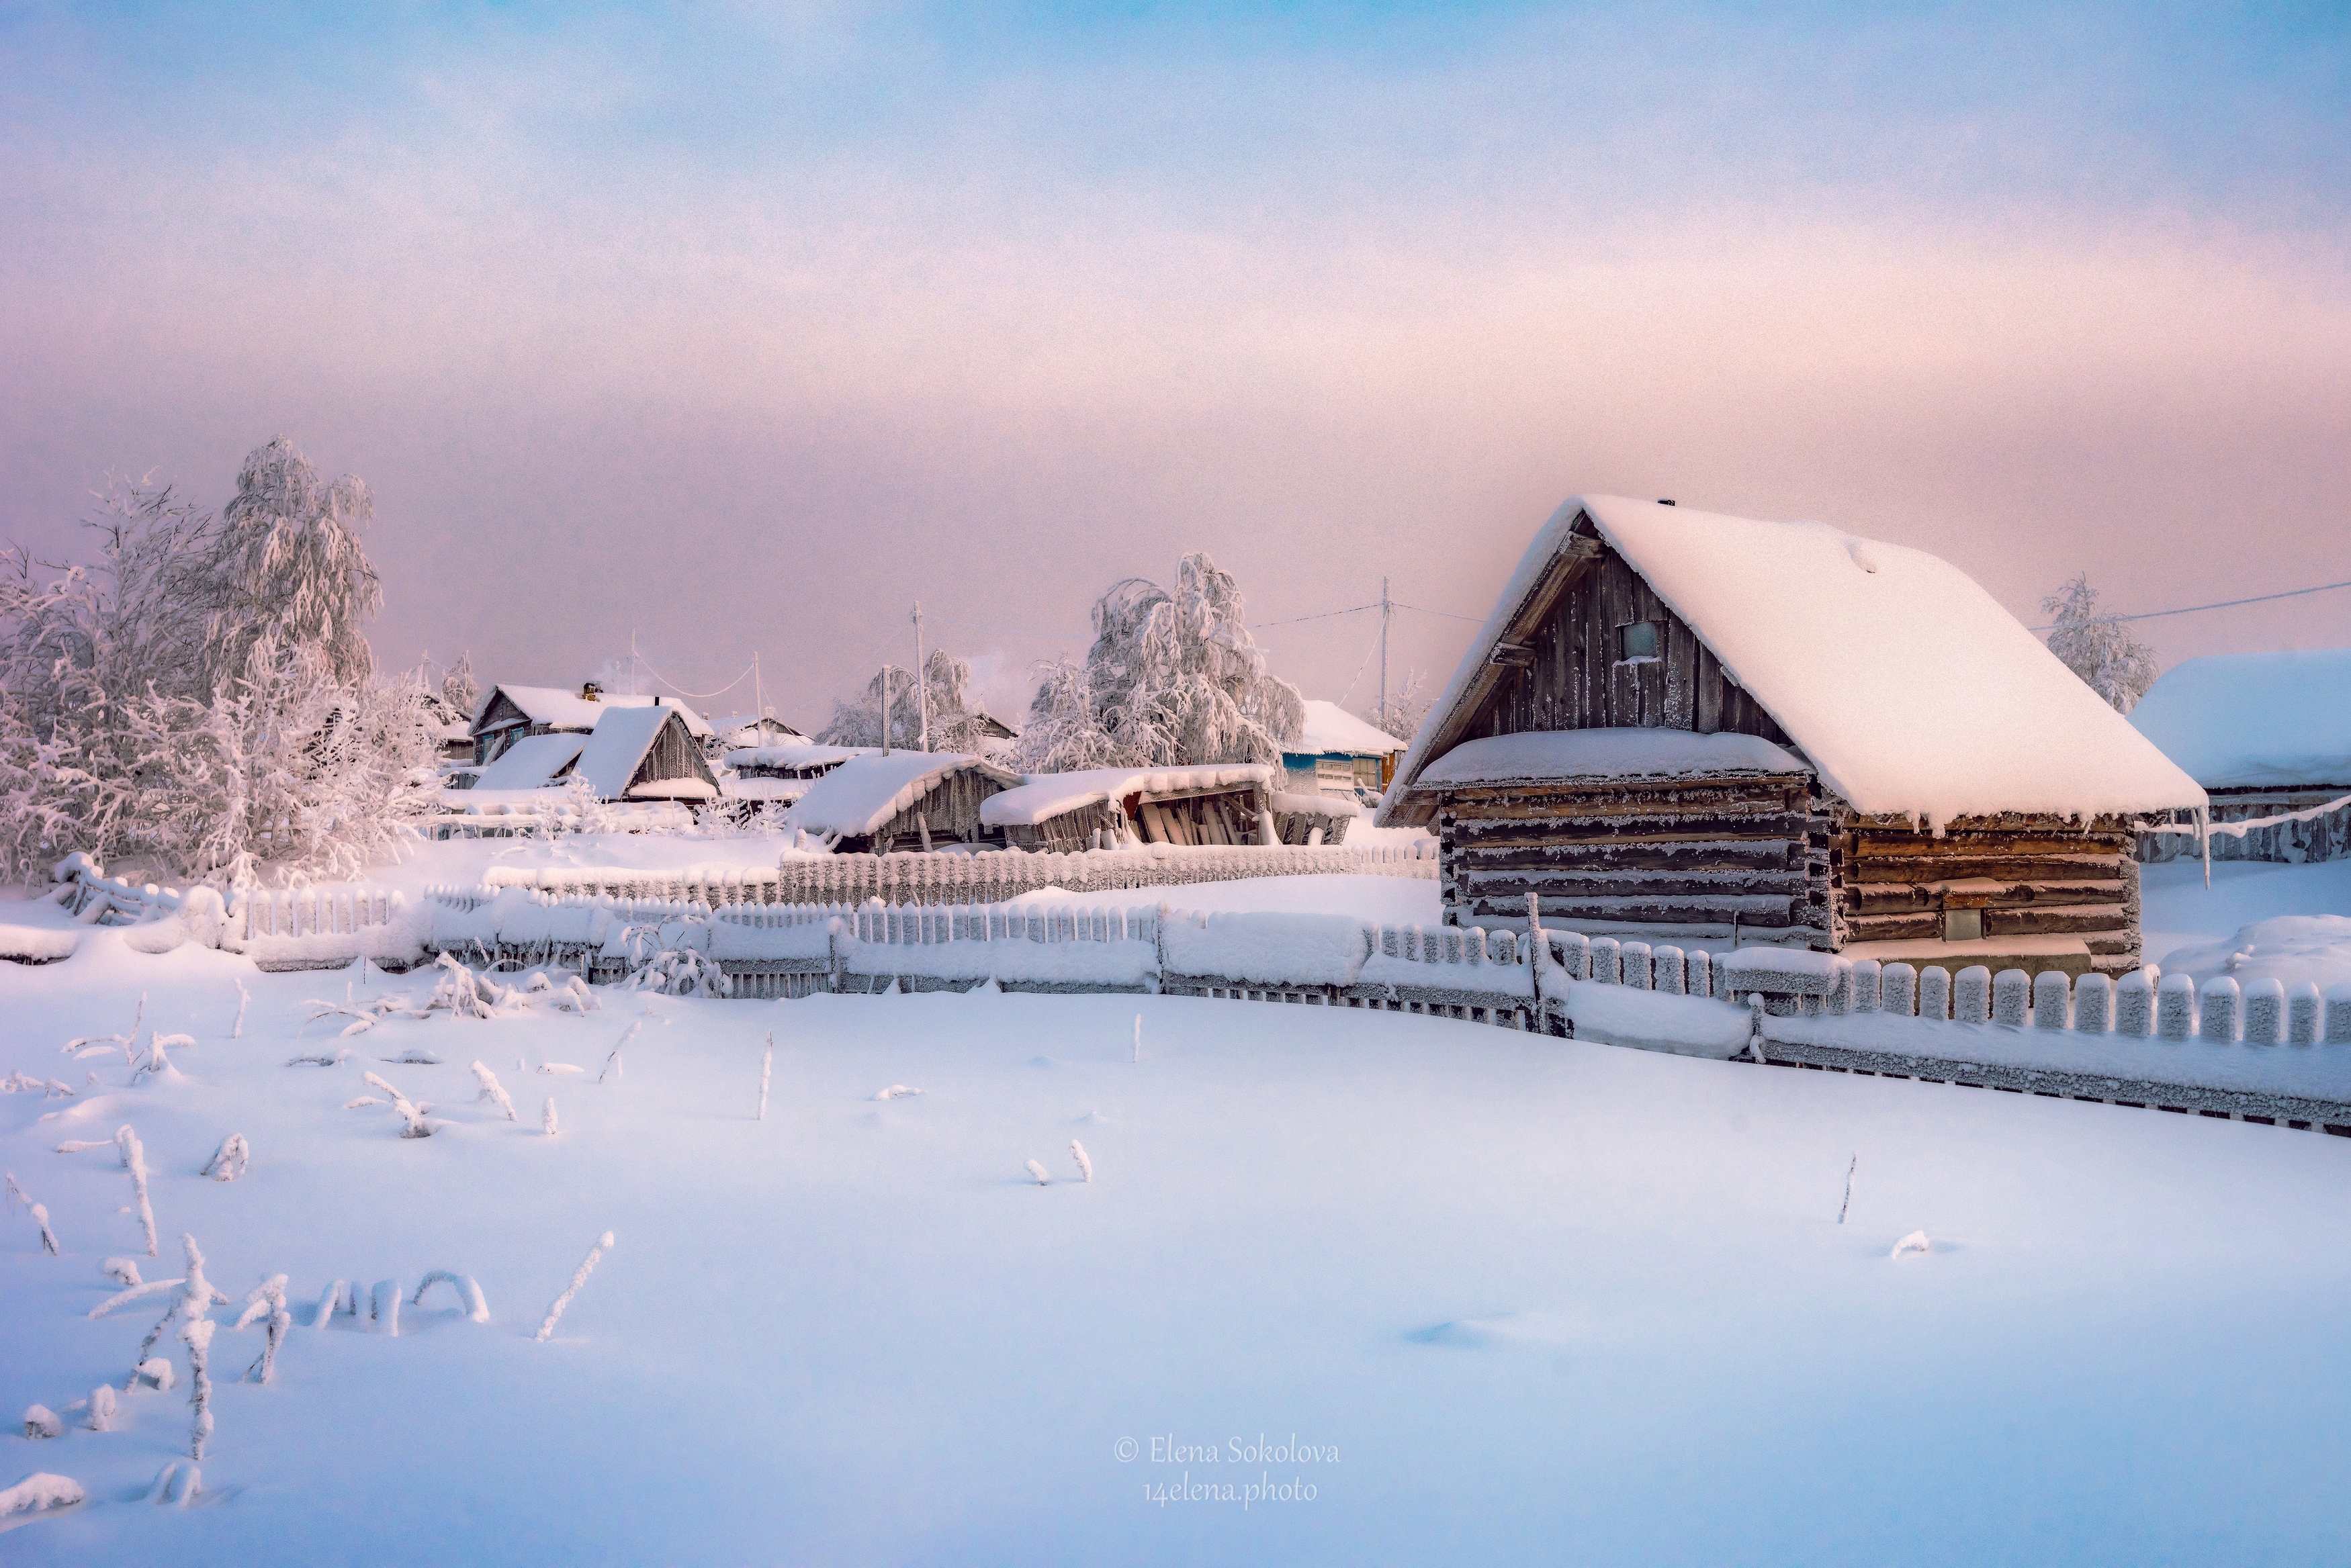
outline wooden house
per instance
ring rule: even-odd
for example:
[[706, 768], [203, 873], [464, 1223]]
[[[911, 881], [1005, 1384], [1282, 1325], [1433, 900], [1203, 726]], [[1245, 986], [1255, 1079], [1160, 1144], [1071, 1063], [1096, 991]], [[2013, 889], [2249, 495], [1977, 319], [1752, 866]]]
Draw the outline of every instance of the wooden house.
[[806, 742], [732, 749], [723, 753], [723, 764], [743, 779], [767, 779], [807, 782], [820, 778], [856, 757], [881, 754], [879, 748], [848, 747]]
[[475, 763], [486, 764], [495, 761], [503, 752], [523, 738], [555, 733], [588, 734], [593, 731], [603, 713], [621, 707], [664, 707], [677, 712], [698, 744], [709, 740], [712, 729], [693, 709], [663, 697], [606, 693], [591, 681], [575, 691], [560, 689], [501, 684], [491, 688], [483, 697], [470, 724]]
[[1287, 776], [1285, 788], [1291, 793], [1332, 794], [1368, 799], [1377, 795], [1392, 779], [1395, 760], [1405, 751], [1406, 743], [1329, 701], [1311, 699], [1304, 703], [1304, 721], [1300, 736], [1283, 750], [1282, 767]]
[[708, 722], [711, 733], [705, 746], [714, 763], [719, 761], [726, 753], [738, 750], [806, 743], [809, 738], [772, 713], [747, 714], [715, 716]]
[[981, 823], [1010, 847], [1066, 852], [1135, 842], [1196, 846], [1280, 842], [1270, 815], [1276, 770], [1265, 765], [1230, 764], [1184, 768], [1092, 770], [1030, 775], [1017, 787], [994, 795], [981, 806]]
[[[2206, 789], [2213, 826], [2266, 819], [2272, 826], [2209, 836], [2211, 858], [2300, 863], [2351, 858], [2351, 648], [2312, 651], [2215, 656], [2189, 659], [2163, 674], [2131, 711], [2130, 722]], [[2159, 862], [2201, 853], [2197, 835], [2149, 834], [2139, 842], [2142, 861]]]
[[833, 839], [836, 851], [846, 853], [885, 853], [1001, 842], [999, 834], [984, 824], [981, 809], [989, 798], [1021, 783], [1020, 776], [974, 754], [896, 751], [852, 756], [825, 773], [792, 807], [783, 825]]
[[1809, 523], [1758, 522], [1621, 497], [1577, 497], [1541, 530], [1458, 671], [1430, 712], [1382, 804], [1382, 824], [1435, 826], [1447, 921], [1523, 928], [1530, 893], [1549, 922], [1588, 931], [1707, 947], [1757, 941], [1910, 962], [2122, 972], [2140, 961], [2136, 825], [2147, 815], [2203, 806], [2203, 791], [2083, 683], [1968, 576], [1937, 557]]
[[609, 708], [586, 740], [572, 770], [594, 790], [599, 800], [609, 802], [667, 801], [701, 805], [716, 800], [720, 793], [716, 776], [706, 762], [702, 744], [679, 707], [667, 706]]

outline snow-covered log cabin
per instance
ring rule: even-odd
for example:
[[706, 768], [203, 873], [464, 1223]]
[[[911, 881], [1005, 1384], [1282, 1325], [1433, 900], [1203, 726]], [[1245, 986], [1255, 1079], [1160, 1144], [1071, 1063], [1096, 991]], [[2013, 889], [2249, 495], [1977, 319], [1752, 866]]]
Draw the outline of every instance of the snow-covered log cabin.
[[1146, 843], [1183, 845], [1235, 845], [1279, 842], [1268, 816], [1277, 769], [1256, 763], [1172, 768], [1102, 769], [1029, 775], [1025, 782], [983, 803], [981, 823], [1010, 847], [1064, 852], [1114, 846], [1129, 837]]
[[664, 707], [678, 711], [697, 744], [709, 741], [711, 727], [691, 708], [657, 696], [606, 693], [592, 682], [584, 684], [577, 693], [561, 689], [510, 685], [495, 685], [483, 696], [470, 725], [475, 763], [486, 765], [522, 738], [555, 733], [588, 734], [593, 731], [603, 712], [619, 708]]
[[1382, 825], [1436, 825], [1447, 922], [1523, 928], [1530, 892], [1548, 920], [1590, 932], [1706, 944], [1763, 942], [1888, 961], [2116, 973], [2139, 963], [2140, 937], [2135, 824], [2146, 815], [2202, 806], [2204, 793], [1965, 575], [1935, 556], [1809, 523], [1761, 522], [1622, 497], [1572, 498], [1541, 530], [1383, 798]]
[[834, 839], [833, 848], [840, 853], [886, 853], [998, 841], [982, 821], [982, 806], [990, 797], [1021, 784], [1020, 776], [975, 754], [896, 751], [852, 756], [823, 774], [791, 809], [783, 825]]
[[[2301, 863], [2351, 857], [2351, 648], [2311, 651], [2214, 656], [2184, 660], [2159, 678], [2130, 713], [2130, 722], [2207, 790], [2213, 824], [2286, 817], [2270, 826], [2210, 836], [2212, 858]], [[2140, 859], [2158, 863], [2201, 852], [2194, 835], [2163, 833], [2141, 839]]]

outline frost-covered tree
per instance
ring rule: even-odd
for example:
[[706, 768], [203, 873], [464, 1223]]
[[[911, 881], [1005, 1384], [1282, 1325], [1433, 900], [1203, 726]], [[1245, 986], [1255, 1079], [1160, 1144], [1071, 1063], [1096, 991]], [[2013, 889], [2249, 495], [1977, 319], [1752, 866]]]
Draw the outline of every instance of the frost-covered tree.
[[351, 874], [402, 832], [402, 819], [426, 809], [433, 745], [416, 682], [378, 682], [360, 626], [381, 597], [357, 535], [370, 512], [365, 489], [354, 479], [325, 483], [282, 438], [246, 458], [235, 499], [215, 517], [162, 488], [110, 482], [89, 522], [96, 560], [55, 564], [16, 546], [0, 553], [0, 867], [30, 876], [68, 850], [144, 859], [169, 874], [227, 884]]
[[1034, 771], [1067, 765], [1186, 765], [1222, 763], [1274, 763], [1303, 727], [1302, 701], [1296, 689], [1269, 673], [1263, 653], [1248, 635], [1238, 582], [1203, 553], [1182, 556], [1173, 592], [1135, 577], [1114, 584], [1092, 607], [1095, 638], [1081, 671], [1066, 663], [1047, 667], [1016, 757], [1017, 765]]
[[2043, 610], [2053, 618], [2047, 645], [2055, 655], [2119, 712], [2128, 713], [2159, 674], [2153, 649], [2135, 640], [2118, 618], [2097, 614], [2097, 594], [2085, 573], [2076, 576], [2043, 601]]
[[1401, 690], [1388, 699], [1384, 706], [1375, 706], [1368, 716], [1370, 722], [1384, 732], [1407, 742], [1413, 740], [1426, 716], [1430, 701], [1424, 672], [1415, 670], [1409, 673]]
[[883, 697], [885, 673], [888, 679], [889, 745], [911, 750], [922, 745], [925, 695], [928, 701], [929, 749], [937, 753], [976, 752], [980, 737], [979, 718], [969, 707], [970, 665], [943, 650], [933, 649], [925, 659], [924, 692], [918, 693], [910, 670], [893, 666], [877, 673], [854, 701], [836, 701], [831, 718], [815, 738], [825, 744], [849, 746], [883, 745]]
[[462, 719], [469, 721], [473, 718], [479, 697], [479, 684], [470, 661], [470, 651], [461, 654], [460, 659], [444, 672], [440, 696], [448, 708]]

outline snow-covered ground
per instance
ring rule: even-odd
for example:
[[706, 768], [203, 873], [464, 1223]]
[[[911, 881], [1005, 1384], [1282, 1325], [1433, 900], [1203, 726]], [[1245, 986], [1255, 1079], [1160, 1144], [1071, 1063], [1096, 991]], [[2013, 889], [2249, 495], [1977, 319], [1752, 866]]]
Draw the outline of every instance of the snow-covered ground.
[[[919, 995], [754, 1003], [606, 995], [590, 1015], [390, 1022], [340, 1042], [304, 1000], [424, 990], [424, 979], [267, 974], [193, 945], [148, 956], [88, 927], [76, 958], [35, 969], [0, 963], [0, 1069], [70, 1079], [74, 1099], [0, 1095], [0, 1162], [49, 1213], [66, 1255], [48, 1259], [22, 1212], [0, 1220], [0, 1415], [122, 1384], [154, 1303], [89, 1320], [110, 1254], [169, 1279], [186, 1230], [235, 1303], [266, 1273], [287, 1272], [298, 1323], [270, 1387], [231, 1380], [259, 1352], [260, 1332], [220, 1333], [206, 1505], [182, 1512], [137, 1501], [187, 1438], [186, 1386], [128, 1397], [121, 1431], [1, 1439], [0, 1486], [39, 1469], [75, 1478], [92, 1501], [0, 1537], [7, 1561], [1042, 1563], [2336, 1561], [2351, 1543], [2334, 1499], [2351, 1370], [2335, 1320], [2351, 1277], [2345, 1140], [2147, 1112], [1622, 1051], [1436, 1019], [1174, 998]], [[2238, 867], [2149, 869], [2150, 953], [2280, 913], [2344, 910], [2345, 867]], [[475, 1326], [437, 1293], [390, 1338], [310, 1324], [311, 1303], [333, 1279], [416, 1281], [439, 1267], [478, 1277], [493, 1320]], [[1302, 877], [1182, 888], [1186, 902], [1434, 919], [1434, 886], [1398, 878]], [[148, 1026], [194, 1035], [169, 1077], [131, 1087], [120, 1055], [68, 1061], [65, 1040], [125, 1028], [143, 992]], [[113, 1151], [49, 1152], [129, 1124], [143, 1139], [163, 1257], [147, 1260]], [[406, 1141], [386, 1106], [345, 1110], [366, 1070], [438, 1108], [439, 1136]], [[529, 1335], [594, 1239], [617, 1238], [546, 1345]], [[197, 1174], [228, 1132], [250, 1140], [251, 1172], [227, 1184]], [[474, 1099], [476, 1059], [513, 1094], [518, 1122]], [[617, 1082], [592, 1082], [615, 1040], [640, 1020]], [[763, 1043], [777, 1043], [768, 1117], [755, 1120]], [[285, 1066], [294, 1054], [345, 1046], [342, 1066]], [[1933, 1250], [1889, 1260], [1896, 1240], [1923, 1229]], [[1857, 1154], [1851, 1220], [1834, 1222]], [[442, 1065], [385, 1063], [421, 1046]]]

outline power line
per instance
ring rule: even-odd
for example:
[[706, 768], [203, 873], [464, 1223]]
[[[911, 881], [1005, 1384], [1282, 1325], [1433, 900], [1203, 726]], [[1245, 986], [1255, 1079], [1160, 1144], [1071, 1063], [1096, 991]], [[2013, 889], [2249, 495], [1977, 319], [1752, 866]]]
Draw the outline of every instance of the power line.
[[1379, 603], [1375, 602], [1352, 607], [1275, 621], [1254, 623], [1250, 629], [1258, 629], [1300, 623], [1380, 608]]
[[[2095, 617], [2097, 621], [2128, 622], [2270, 601], [2351, 587], [2351, 580], [2226, 601], [2129, 615]], [[2029, 628], [2035, 631], [2048, 631], [2055, 628], [2053, 624]]]
[[1410, 605], [1395, 600], [1395, 607], [1409, 609], [1443, 618], [1470, 622], [1474, 624], [1482, 624], [1487, 618], [1462, 615]]

